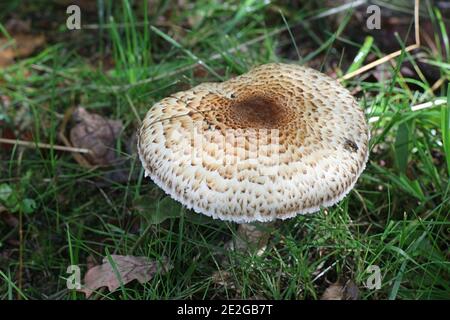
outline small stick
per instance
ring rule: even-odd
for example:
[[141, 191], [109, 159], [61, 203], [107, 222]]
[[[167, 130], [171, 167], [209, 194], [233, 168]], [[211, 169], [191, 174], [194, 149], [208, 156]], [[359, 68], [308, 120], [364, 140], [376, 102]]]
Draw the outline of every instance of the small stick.
[[415, 111], [429, 108], [442, 105], [446, 103], [447, 103], [447, 99], [443, 98], [438, 98], [436, 100], [420, 104], [412, 106], [411, 107], [411, 111]]
[[415, 34], [415, 41], [417, 46], [419, 46], [421, 45], [420, 38], [419, 19], [419, 5], [420, 7], [419, 1], [421, 0], [415, 0], [414, 15]]
[[437, 90], [444, 82], [446, 79], [443, 77], [440, 78], [432, 85], [431, 90], [433, 92]]
[[[352, 72], [347, 74], [340, 78], [339, 79], [340, 81], [345, 80], [347, 80], [366, 71], [371, 69], [392, 59], [402, 54], [402, 49], [387, 55], [364, 66]], [[415, 49], [419, 47], [416, 43], [405, 48], [405, 52], [408, 52]]]
[[44, 143], [37, 143], [29, 141], [18, 140], [12, 139], [0, 138], [0, 145], [1, 143], [5, 144], [9, 144], [18, 145], [30, 148], [35, 148], [52, 149], [60, 151], [74, 152], [77, 153], [90, 153], [90, 149], [80, 148], [71, 147], [56, 145], [52, 145]]

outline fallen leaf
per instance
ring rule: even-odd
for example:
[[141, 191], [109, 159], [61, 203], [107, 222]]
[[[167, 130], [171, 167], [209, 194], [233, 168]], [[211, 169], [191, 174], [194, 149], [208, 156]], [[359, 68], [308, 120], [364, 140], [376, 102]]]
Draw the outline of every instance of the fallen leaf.
[[85, 156], [89, 162], [94, 165], [111, 165], [118, 162], [118, 157], [115, 150], [117, 138], [118, 139], [123, 128], [122, 122], [119, 120], [113, 120], [107, 119], [97, 114], [91, 113], [82, 107], [78, 107], [73, 113], [72, 117], [76, 124], [70, 129], [70, 138], [71, 142], [74, 147], [89, 149], [91, 152]]
[[0, 38], [0, 67], [5, 67], [14, 63], [14, 59], [19, 58], [24, 58], [30, 56], [37, 48], [42, 46], [46, 41], [45, 35], [37, 35], [19, 34], [15, 34], [17, 35], [12, 35], [11, 40], [3, 37]]
[[345, 294], [346, 300], [358, 300], [359, 298], [359, 289], [355, 283], [351, 280], [348, 280], [346, 284], [345, 285]]
[[343, 286], [341, 284], [337, 283], [333, 283], [328, 287], [322, 295], [321, 298], [321, 300], [343, 300], [344, 290]]
[[[108, 287], [109, 292], [113, 292], [119, 288], [121, 283], [124, 285], [134, 280], [138, 280], [142, 284], [150, 281], [157, 272], [161, 272], [164, 273], [169, 271], [171, 267], [165, 258], [161, 263], [157, 262], [145, 257], [114, 255], [109, 256], [114, 262], [114, 268], [111, 264], [107, 256], [103, 258], [103, 264], [89, 269], [84, 278], [84, 287], [78, 291], [85, 293], [87, 298], [96, 290], [102, 287]], [[116, 276], [119, 275], [120, 279]]]
[[357, 300], [359, 297], [359, 290], [355, 283], [351, 280], [349, 280], [344, 284], [338, 282], [331, 284], [325, 291], [321, 296], [321, 300]]

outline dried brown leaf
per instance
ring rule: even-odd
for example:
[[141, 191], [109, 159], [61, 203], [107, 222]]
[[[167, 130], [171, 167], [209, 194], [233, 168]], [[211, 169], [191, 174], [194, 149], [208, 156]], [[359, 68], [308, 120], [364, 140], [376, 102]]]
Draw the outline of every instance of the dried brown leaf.
[[351, 280], [348, 280], [345, 286], [345, 296], [346, 300], [358, 300], [359, 298], [359, 289], [355, 283]]
[[122, 130], [123, 126], [121, 120], [113, 120], [107, 119], [97, 114], [91, 113], [82, 107], [78, 107], [73, 113], [72, 117], [76, 124], [70, 131], [70, 136], [71, 144], [75, 147], [88, 149], [91, 151], [86, 157], [89, 162], [94, 165], [110, 165], [114, 164], [119, 160], [115, 148], [116, 142]]
[[[110, 263], [107, 256], [103, 258], [103, 264], [89, 269], [84, 278], [84, 287], [78, 291], [85, 293], [87, 298], [96, 290], [102, 287], [108, 287], [109, 292], [113, 292], [119, 288], [121, 281], [124, 285], [134, 280], [138, 280], [142, 284], [150, 281], [157, 272], [165, 273], [171, 268], [165, 259], [161, 264], [146, 257], [127, 256], [117, 255], [111, 255], [111, 259], [114, 261], [114, 268]], [[120, 279], [116, 276], [120, 274]]]
[[24, 58], [30, 56], [37, 48], [42, 46], [46, 41], [45, 35], [38, 35], [18, 34], [12, 36], [12, 39], [8, 39], [3, 37], [0, 38], [0, 67], [5, 67], [14, 63], [14, 58]]
[[344, 293], [344, 289], [342, 285], [338, 283], [333, 283], [328, 287], [322, 295], [321, 298], [321, 300], [343, 300]]
[[325, 291], [321, 296], [321, 300], [357, 300], [359, 297], [359, 290], [355, 283], [351, 280], [349, 280], [344, 284], [338, 282], [331, 284]]

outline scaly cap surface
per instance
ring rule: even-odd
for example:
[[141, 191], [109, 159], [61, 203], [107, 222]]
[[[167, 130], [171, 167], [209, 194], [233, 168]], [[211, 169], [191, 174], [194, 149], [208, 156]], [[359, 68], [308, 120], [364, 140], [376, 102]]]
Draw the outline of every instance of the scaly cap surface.
[[148, 111], [138, 135], [138, 151], [147, 176], [173, 198], [194, 211], [216, 218], [238, 222], [267, 221], [292, 217], [298, 214], [316, 212], [321, 207], [331, 206], [343, 198], [353, 187], [364, 168], [368, 157], [369, 130], [363, 113], [353, 96], [335, 80], [310, 68], [294, 65], [271, 63], [253, 69], [247, 73], [222, 83], [204, 83], [189, 90], [177, 93], [158, 102]]

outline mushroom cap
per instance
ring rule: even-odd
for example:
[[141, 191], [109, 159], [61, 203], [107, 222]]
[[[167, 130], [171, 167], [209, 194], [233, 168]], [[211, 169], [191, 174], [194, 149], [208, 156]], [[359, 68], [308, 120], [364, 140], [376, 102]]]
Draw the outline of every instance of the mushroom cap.
[[276, 219], [286, 219], [300, 214], [311, 213], [340, 201], [353, 187], [364, 168], [368, 157], [369, 130], [363, 112], [351, 94], [335, 80], [310, 68], [290, 64], [270, 63], [255, 68], [247, 73], [221, 83], [203, 83], [189, 90], [176, 93], [154, 104], [148, 112], [138, 133], [138, 152], [147, 176], [173, 198], [194, 211], [216, 218], [242, 223], [256, 221], [266, 222]]

